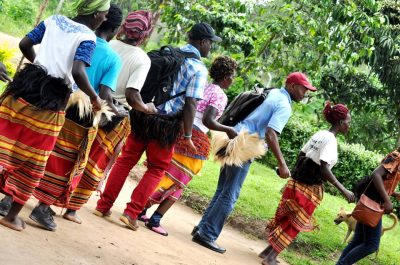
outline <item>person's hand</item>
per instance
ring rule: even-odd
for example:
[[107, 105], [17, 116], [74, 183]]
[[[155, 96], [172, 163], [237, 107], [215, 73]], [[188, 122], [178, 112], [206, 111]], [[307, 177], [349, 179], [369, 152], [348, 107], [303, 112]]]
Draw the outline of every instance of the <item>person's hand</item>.
[[187, 146], [189, 149], [191, 151], [195, 153], [197, 152], [197, 150], [194, 144], [191, 139], [191, 138], [184, 137], [183, 140], [183, 144]]
[[226, 132], [226, 133], [230, 139], [234, 139], [238, 134], [234, 128], [233, 127], [229, 127], [229, 128]]
[[125, 110], [119, 110], [117, 114], [118, 117], [128, 117], [129, 115], [129, 111], [128, 111], [124, 109]]
[[0, 62], [0, 80], [4, 82], [10, 82], [13, 80], [8, 76], [6, 68], [3, 63]]
[[284, 165], [279, 165], [279, 174], [280, 178], [285, 179], [289, 178], [291, 175], [290, 171], [286, 164], [282, 164]]
[[152, 102], [144, 104], [146, 105], [145, 113], [148, 114], [157, 114], [158, 111], [154, 104]]
[[394, 192], [391, 196], [395, 198], [396, 200], [400, 200], [400, 192]]
[[350, 191], [346, 189], [343, 192], [343, 194], [348, 202], [349, 203], [355, 202], [356, 198], [353, 192]]
[[99, 96], [97, 96], [95, 97], [90, 99], [91, 103], [93, 107], [93, 111], [95, 112], [101, 110], [101, 104], [102, 104], [101, 100]]
[[383, 206], [384, 208], [384, 213], [387, 214], [391, 213], [393, 210], [393, 205], [391, 201], [389, 200], [385, 202]]

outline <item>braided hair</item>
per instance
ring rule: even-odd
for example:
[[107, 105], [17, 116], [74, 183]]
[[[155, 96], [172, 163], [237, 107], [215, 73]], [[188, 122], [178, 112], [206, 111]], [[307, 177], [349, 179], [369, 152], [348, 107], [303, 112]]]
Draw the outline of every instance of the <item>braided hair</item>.
[[101, 31], [113, 30], [120, 27], [122, 23], [123, 17], [122, 10], [115, 4], [111, 4], [110, 8], [106, 17], [108, 19], [102, 23], [99, 27], [98, 30]]
[[349, 110], [345, 105], [341, 104], [331, 105], [332, 104], [328, 101], [326, 104], [324, 109], [323, 112], [325, 118], [329, 123], [333, 125], [337, 123], [341, 120], [345, 120], [347, 117], [348, 112], [349, 114]]

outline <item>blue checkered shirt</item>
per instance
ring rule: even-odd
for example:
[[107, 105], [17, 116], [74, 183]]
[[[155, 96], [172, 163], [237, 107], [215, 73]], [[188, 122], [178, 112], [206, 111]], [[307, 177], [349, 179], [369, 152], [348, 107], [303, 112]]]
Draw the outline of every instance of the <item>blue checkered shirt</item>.
[[[206, 85], [208, 73], [207, 68], [201, 60], [190, 58], [186, 58], [184, 63], [182, 64], [181, 69], [174, 84], [173, 88], [171, 92], [171, 96], [173, 96], [184, 91], [186, 91], [185, 95], [180, 96], [168, 101], [163, 105], [159, 108], [163, 112], [169, 114], [175, 113], [183, 109], [185, 102], [185, 97], [190, 97], [195, 98], [199, 100], [203, 99], [203, 95], [204, 89]], [[188, 44], [180, 48], [182, 51], [195, 53], [199, 58], [201, 57], [200, 53], [193, 45]]]

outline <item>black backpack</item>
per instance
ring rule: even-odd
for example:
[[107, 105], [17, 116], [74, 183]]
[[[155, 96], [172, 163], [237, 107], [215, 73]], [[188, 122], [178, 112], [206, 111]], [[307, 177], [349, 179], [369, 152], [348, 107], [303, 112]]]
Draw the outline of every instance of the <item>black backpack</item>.
[[151, 62], [151, 66], [143, 86], [140, 92], [143, 102], [146, 103], [152, 102], [157, 106], [158, 106], [172, 99], [185, 94], [185, 91], [172, 96], [170, 95], [175, 81], [183, 63], [186, 58], [190, 58], [201, 59], [195, 54], [181, 51], [179, 48], [174, 48], [170, 46], [164, 46], [159, 49], [148, 52]]
[[264, 88], [262, 94], [254, 89], [250, 91], [243, 92], [236, 96], [234, 100], [230, 103], [222, 115], [219, 120], [220, 123], [227, 126], [234, 126], [238, 123], [243, 120], [261, 104], [265, 100], [272, 88]]

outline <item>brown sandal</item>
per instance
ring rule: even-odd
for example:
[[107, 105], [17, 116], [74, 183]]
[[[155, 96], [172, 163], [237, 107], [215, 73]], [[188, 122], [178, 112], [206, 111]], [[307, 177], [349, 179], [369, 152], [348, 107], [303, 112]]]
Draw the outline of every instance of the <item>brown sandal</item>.
[[127, 215], [126, 214], [122, 214], [120, 218], [121, 221], [130, 228], [135, 231], [139, 229], [139, 226], [137, 222], [137, 219], [133, 219]]
[[93, 212], [93, 214], [99, 217], [110, 217], [112, 213], [111, 210], [109, 210], [105, 213], [102, 212], [97, 209], [96, 208]]

